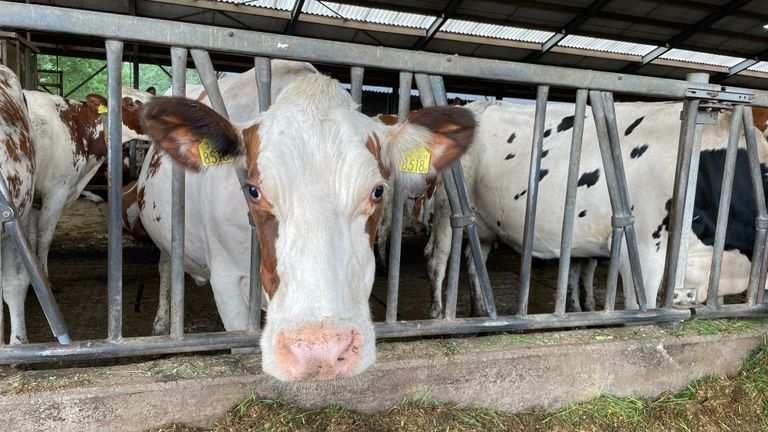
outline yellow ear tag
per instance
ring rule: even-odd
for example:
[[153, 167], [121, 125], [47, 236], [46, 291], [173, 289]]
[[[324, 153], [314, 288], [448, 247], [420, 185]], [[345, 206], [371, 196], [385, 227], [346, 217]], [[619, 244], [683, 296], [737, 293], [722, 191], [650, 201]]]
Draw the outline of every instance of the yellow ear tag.
[[424, 174], [428, 173], [431, 155], [424, 147], [418, 147], [409, 151], [404, 157], [400, 165], [399, 170], [402, 172], [406, 172]]
[[97, 109], [98, 114], [103, 114], [108, 112], [108, 109], [106, 105], [100, 104]]
[[234, 159], [234, 155], [222, 156], [213, 148], [212, 140], [204, 137], [198, 145], [200, 157], [203, 166], [213, 166], [225, 164], [232, 162]]

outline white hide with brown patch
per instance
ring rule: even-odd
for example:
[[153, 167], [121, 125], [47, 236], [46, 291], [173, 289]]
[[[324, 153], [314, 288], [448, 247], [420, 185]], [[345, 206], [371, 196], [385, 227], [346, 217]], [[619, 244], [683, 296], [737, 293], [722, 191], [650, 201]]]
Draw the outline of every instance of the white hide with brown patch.
[[[16, 218], [24, 233], [27, 233], [32, 204], [33, 190], [33, 175], [35, 168], [35, 153], [29, 137], [29, 120], [20, 85], [12, 71], [0, 64], [0, 172], [6, 183], [17, 211]], [[17, 253], [9, 234], [3, 231], [2, 238], [2, 277], [3, 297], [9, 308], [11, 323], [10, 343], [14, 344], [27, 342], [26, 329], [24, 319], [24, 304], [30, 279]]]
[[[101, 166], [107, 155], [107, 141], [105, 137], [105, 115], [98, 112], [100, 104], [106, 107], [107, 100], [101, 96], [90, 95], [85, 102], [74, 101], [44, 92], [24, 91], [29, 110], [31, 140], [36, 150], [35, 197], [35, 210], [32, 216], [32, 240], [42, 267], [47, 276], [48, 272], [47, 258], [56, 226], [64, 209], [74, 203], [90, 180]], [[148, 139], [140, 131], [140, 110], [142, 102], [150, 98], [150, 94], [124, 88], [124, 92], [131, 93], [123, 98], [122, 143], [134, 139]]]
[[[232, 151], [235, 145], [247, 155], [243, 160], [249, 175], [250, 210], [256, 223], [262, 248], [262, 281], [270, 300], [261, 341], [263, 370], [281, 380], [321, 380], [357, 375], [375, 362], [375, 337], [368, 304], [375, 268], [372, 246], [376, 226], [381, 213], [382, 187], [407, 151], [417, 146], [426, 146], [432, 155], [431, 175], [462, 154], [469, 142], [475, 124], [470, 114], [461, 108], [438, 108], [419, 111], [405, 125], [385, 126], [361, 114], [347, 92], [334, 80], [318, 74], [307, 73], [288, 84], [272, 106], [255, 124], [237, 131], [208, 110], [192, 101], [175, 98], [153, 101], [146, 109], [147, 132], [167, 151], [187, 166], [196, 167], [201, 163], [194, 144], [205, 138], [216, 141], [223, 151]], [[187, 229], [208, 230], [207, 256], [240, 254], [248, 256], [249, 237], [229, 228], [239, 217], [239, 197], [217, 206], [202, 202], [193, 216], [187, 207]], [[216, 300], [227, 329], [244, 329], [247, 325], [247, 279], [221, 285], [210, 274]], [[199, 190], [192, 190], [187, 182], [187, 197], [221, 192], [222, 184], [213, 184], [207, 176], [225, 168], [208, 168], [200, 176]], [[211, 240], [232, 235], [230, 250], [213, 249]], [[145, 213], [164, 204], [145, 196]], [[421, 175], [401, 175], [402, 182], [424, 182]], [[153, 239], [159, 230], [146, 227]]]
[[[186, 176], [186, 195], [185, 272], [201, 285], [209, 281], [213, 287], [218, 311], [227, 330], [243, 330], [247, 322], [247, 302], [250, 280], [250, 245], [241, 239], [250, 237], [251, 228], [248, 221], [248, 210], [234, 170], [230, 164], [211, 168], [202, 173], [188, 172]], [[159, 304], [153, 327], [153, 334], [168, 334], [170, 322], [170, 280], [171, 166], [170, 159], [153, 145], [147, 153], [138, 180], [136, 205], [143, 227], [161, 251]], [[258, 92], [255, 79], [255, 73], [253, 69], [236, 76], [219, 80], [219, 86], [230, 118], [236, 123], [252, 123], [258, 115]], [[272, 60], [271, 94], [273, 101], [291, 81], [302, 75], [317, 73], [317, 69], [306, 63]], [[207, 94], [201, 85], [187, 85], [187, 97], [210, 106]]]

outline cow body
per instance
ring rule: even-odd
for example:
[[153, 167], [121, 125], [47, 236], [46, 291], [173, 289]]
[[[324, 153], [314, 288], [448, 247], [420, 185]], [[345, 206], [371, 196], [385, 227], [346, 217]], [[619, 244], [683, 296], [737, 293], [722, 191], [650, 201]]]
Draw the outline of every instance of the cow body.
[[[431, 177], [466, 150], [475, 124], [470, 113], [462, 108], [434, 108], [415, 113], [406, 124], [386, 126], [363, 115], [337, 81], [305, 69], [282, 89], [271, 108], [251, 124], [233, 125], [199, 102], [181, 98], [156, 98], [145, 110], [146, 126], [155, 143], [182, 165], [201, 172], [194, 190], [187, 179], [187, 232], [205, 233], [205, 244], [191, 243], [188, 235], [185, 267], [203, 278], [208, 270], [216, 301], [227, 330], [244, 329], [247, 323], [247, 277], [225, 274], [219, 279], [213, 267], [221, 255], [247, 260], [250, 238], [237, 224], [246, 223], [245, 210], [252, 215], [262, 250], [261, 273], [262, 287], [269, 300], [266, 323], [261, 337], [262, 365], [266, 372], [282, 380], [320, 380], [352, 376], [363, 371], [375, 361], [375, 338], [368, 304], [375, 268], [372, 247], [381, 213], [385, 182], [393, 176], [403, 156], [417, 147], [424, 147], [431, 157], [426, 175]], [[247, 171], [247, 207], [241, 207], [243, 199], [231, 166], [204, 167], [203, 145], [213, 147], [220, 156], [243, 154], [235, 163]], [[158, 214], [160, 220], [152, 219], [152, 212], [170, 203], [151, 197], [145, 180], [141, 218], [152, 239], [169, 234], [146, 223], [152, 220], [169, 227], [169, 212]], [[189, 213], [192, 197], [220, 196], [234, 184], [231, 200], [194, 203], [198, 215]], [[423, 184], [424, 174], [400, 173], [398, 181]], [[139, 188], [153, 163], [151, 156], [142, 169]], [[220, 240], [229, 235], [225, 248]]]
[[[0, 172], [7, 185], [17, 211], [15, 217], [25, 235], [28, 231], [33, 195], [35, 163], [35, 151], [30, 139], [28, 114], [19, 82], [13, 72], [0, 64]], [[10, 343], [23, 343], [27, 341], [24, 319], [24, 303], [30, 278], [17, 253], [9, 234], [3, 230], [1, 239], [2, 255], [2, 276], [3, 297], [9, 308], [11, 321]]]
[[[493, 241], [500, 239], [519, 251], [522, 247], [528, 176], [535, 106], [490, 102], [477, 102], [466, 106], [475, 113], [478, 124], [473, 147], [462, 160], [469, 196], [478, 221], [478, 229], [485, 259]], [[615, 107], [630, 201], [633, 213], [648, 305], [654, 305], [661, 282], [667, 245], [668, 211], [672, 196], [680, 122], [681, 103], [617, 103]], [[574, 108], [571, 104], [549, 103], [547, 109], [539, 183], [539, 196], [532, 256], [544, 259], [559, 258], [564, 202]], [[573, 257], [605, 257], [609, 255], [611, 234], [611, 208], [592, 115], [588, 110], [585, 121], [584, 141], [578, 181], [572, 252]], [[690, 238], [686, 287], [696, 287], [699, 302], [704, 300], [712, 251], [713, 215], [717, 215], [717, 205], [705, 204], [699, 190], [694, 218], [694, 232]], [[428, 247], [429, 271], [435, 291], [434, 311], [442, 308], [439, 296], [450, 246], [449, 210], [444, 191], [440, 187], [435, 207], [435, 223]], [[710, 186], [717, 184], [717, 198], [722, 177], [722, 164], [718, 169], [714, 159], [724, 157], [730, 113], [722, 114], [716, 125], [704, 126], [699, 180], [710, 179]], [[752, 242], [747, 238], [749, 249], [737, 250], [734, 242], [739, 235], [728, 235], [720, 292], [725, 295], [745, 290]], [[736, 173], [746, 182], [735, 186], [731, 220], [744, 211], [745, 201], [735, 195], [752, 199], [744, 158]], [[625, 244], [619, 268], [627, 292], [626, 307], [637, 308]], [[746, 215], [728, 228], [754, 237], [754, 216]], [[765, 160], [766, 144], [764, 137], [757, 135], [761, 160]], [[696, 229], [697, 220], [707, 220], [705, 228]], [[745, 146], [742, 136], [740, 144], [742, 154]]]
[[[35, 199], [36, 204], [32, 217], [32, 240], [45, 275], [48, 271], [47, 258], [55, 229], [63, 210], [75, 201], [107, 157], [104, 112], [108, 101], [99, 95], [89, 95], [85, 102], [70, 100], [43, 92], [24, 91], [29, 110], [31, 140], [36, 150]], [[122, 100], [123, 118], [122, 130], [123, 142], [133, 139], [147, 139], [141, 133], [140, 116], [141, 101], [139, 92], [134, 92]]]

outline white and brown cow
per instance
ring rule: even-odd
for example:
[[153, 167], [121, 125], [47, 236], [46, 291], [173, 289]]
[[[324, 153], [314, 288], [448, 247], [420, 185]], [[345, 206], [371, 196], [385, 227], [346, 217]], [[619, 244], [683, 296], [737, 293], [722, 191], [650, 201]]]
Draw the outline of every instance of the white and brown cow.
[[[534, 106], [499, 102], [477, 102], [465, 106], [473, 112], [478, 123], [472, 148], [462, 160], [470, 201], [476, 211], [484, 257], [488, 255], [493, 241], [501, 240], [519, 251], [522, 244], [527, 188], [527, 175], [532, 138]], [[668, 233], [668, 214], [671, 201], [679, 133], [681, 103], [619, 103], [615, 105], [626, 173], [648, 303], [653, 308], [662, 280]], [[538, 174], [539, 196], [533, 248], [534, 257], [548, 259], [559, 257], [563, 210], [574, 107], [570, 104], [548, 104], [541, 167]], [[698, 302], [705, 300], [710, 264], [730, 113], [720, 115], [717, 124], [704, 127], [695, 206], [685, 286], [696, 289]], [[584, 141], [578, 185], [572, 253], [574, 257], [606, 257], [609, 253], [611, 233], [611, 210], [591, 111], [587, 110], [585, 124]], [[720, 289], [722, 296], [745, 290], [753, 247], [755, 215], [743, 136], [738, 154], [736, 177]], [[427, 251], [429, 270], [435, 296], [433, 309], [441, 311], [440, 292], [450, 247], [449, 210], [444, 190], [438, 188], [435, 209], [435, 222]], [[622, 280], [628, 292], [625, 307], [637, 308], [627, 255], [623, 252], [620, 267]], [[766, 161], [768, 146], [764, 137], [757, 133], [760, 159]]]
[[[35, 151], [30, 139], [29, 118], [20, 84], [12, 71], [0, 64], [0, 172], [7, 185], [17, 212], [15, 216], [23, 232], [27, 233], [32, 205], [33, 191], [33, 176], [35, 169]], [[27, 342], [24, 318], [24, 304], [30, 279], [8, 233], [3, 230], [1, 242], [2, 252], [2, 281], [3, 297], [9, 308], [11, 323], [10, 343]]]
[[[35, 196], [35, 210], [32, 216], [32, 240], [44, 272], [48, 274], [47, 258], [55, 229], [63, 210], [75, 201], [107, 157], [105, 118], [107, 100], [99, 95], [89, 95], [83, 103], [38, 91], [24, 91], [29, 110], [31, 139], [36, 151]], [[122, 102], [122, 138], [124, 142], [134, 139], [147, 139], [141, 132], [140, 112], [143, 100], [148, 99], [150, 95], [125, 88]]]
[[[237, 225], [243, 216], [242, 195], [237, 187], [229, 200], [210, 199], [226, 192], [237, 181], [231, 166], [202, 167], [207, 147], [212, 145], [220, 155], [243, 154], [236, 163], [248, 169], [249, 210], [254, 218], [262, 248], [261, 278], [269, 301], [266, 324], [261, 339], [263, 370], [282, 380], [321, 380], [356, 375], [375, 361], [375, 338], [368, 303], [374, 276], [373, 242], [386, 182], [392, 176], [406, 151], [424, 145], [431, 154], [430, 176], [461, 155], [469, 144], [474, 126], [472, 115], [462, 108], [435, 108], [415, 112], [405, 124], [386, 126], [361, 114], [347, 92], [333, 79], [307, 70], [296, 74], [277, 97], [270, 109], [250, 125], [237, 126], [223, 119], [202, 103], [182, 98], [158, 98], [145, 107], [146, 130], [156, 143], [187, 167], [201, 172], [193, 189], [188, 179], [186, 189], [187, 269], [197, 266], [199, 273], [208, 270], [219, 310], [228, 331], [247, 328], [247, 280], [240, 275], [214, 274], [215, 261], [248, 255], [249, 239]], [[157, 242], [156, 236], [168, 236], [169, 204], [152, 195], [144, 183], [142, 221], [148, 233]], [[401, 174], [402, 181], [424, 181], [421, 175]], [[221, 241], [230, 236], [226, 244], [238, 243], [234, 250], [222, 248]], [[189, 237], [190, 232], [206, 238], [202, 244]], [[216, 173], [222, 171], [226, 182], [214, 182]], [[152, 164], [144, 163], [142, 178]], [[155, 225], [146, 222], [158, 219]]]

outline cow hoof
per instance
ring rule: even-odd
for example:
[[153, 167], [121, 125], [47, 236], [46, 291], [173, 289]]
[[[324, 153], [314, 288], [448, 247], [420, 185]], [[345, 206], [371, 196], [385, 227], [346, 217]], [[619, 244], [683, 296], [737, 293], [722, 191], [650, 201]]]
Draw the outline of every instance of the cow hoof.
[[159, 336], [168, 335], [169, 333], [169, 324], [166, 322], [158, 322], [156, 321], [153, 325], [152, 335], [155, 336]]
[[443, 317], [443, 312], [444, 314], [443, 308], [441, 305], [437, 305], [433, 303], [430, 308], [430, 310], [429, 315], [431, 319], [438, 319]]

